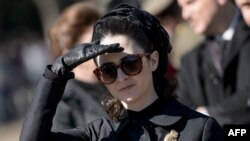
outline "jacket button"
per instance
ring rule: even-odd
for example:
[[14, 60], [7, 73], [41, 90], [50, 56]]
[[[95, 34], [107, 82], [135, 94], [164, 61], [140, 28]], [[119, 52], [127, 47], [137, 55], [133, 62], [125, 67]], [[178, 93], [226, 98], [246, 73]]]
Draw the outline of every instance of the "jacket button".
[[208, 77], [209, 79], [210, 81], [211, 79], [212, 84], [217, 85], [219, 84], [219, 79], [214, 73], [210, 73]]

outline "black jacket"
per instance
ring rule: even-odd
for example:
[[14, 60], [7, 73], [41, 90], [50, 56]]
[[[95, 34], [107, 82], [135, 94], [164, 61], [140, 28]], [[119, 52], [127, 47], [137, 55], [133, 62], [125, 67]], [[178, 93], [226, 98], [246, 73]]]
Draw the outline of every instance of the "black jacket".
[[210, 115], [216, 119], [221, 125], [228, 124], [250, 124], [250, 111], [247, 105], [247, 101], [250, 95], [250, 30], [243, 21], [242, 18], [237, 25], [232, 40], [227, 44], [226, 48], [229, 49], [223, 59], [222, 67], [223, 69], [223, 76], [219, 75], [219, 74], [215, 68], [211, 58], [212, 58], [210, 53], [209, 48], [205, 47], [204, 42], [194, 49], [183, 58], [182, 62], [181, 67], [178, 73], [178, 80], [180, 87], [178, 94], [180, 101], [189, 106], [195, 109], [200, 106], [206, 106]]
[[108, 93], [102, 84], [99, 83], [95, 84], [90, 84], [78, 81], [74, 79], [70, 80], [69, 80], [67, 84], [62, 98], [57, 107], [56, 113], [53, 119], [53, 125], [52, 130], [55, 131], [59, 131], [67, 129], [71, 129], [76, 127], [80, 125], [83, 125], [107, 115], [105, 111], [103, 105], [102, 107], [101, 102], [107, 95], [108, 97]]
[[128, 110], [123, 110], [119, 119], [115, 121], [104, 118], [94, 121], [86, 126], [81, 126], [77, 128], [70, 130], [58, 132], [52, 132], [51, 130], [53, 117], [55, 113], [57, 105], [62, 95], [68, 79], [61, 79], [60, 81], [43, 78], [39, 84], [36, 95], [30, 108], [23, 125], [20, 138], [20, 141], [94, 141], [99, 140], [106, 141], [104, 140], [113, 141], [145, 141], [149, 140], [153, 141], [158, 140], [162, 141], [166, 134], [168, 134], [171, 130], [175, 130], [178, 135], [178, 141], [185, 141], [189, 140], [196, 141], [222, 141], [222, 131], [219, 125], [213, 118], [202, 115], [188, 108], [175, 100], [172, 100], [167, 103], [161, 100], [158, 100], [140, 112], [136, 112]]

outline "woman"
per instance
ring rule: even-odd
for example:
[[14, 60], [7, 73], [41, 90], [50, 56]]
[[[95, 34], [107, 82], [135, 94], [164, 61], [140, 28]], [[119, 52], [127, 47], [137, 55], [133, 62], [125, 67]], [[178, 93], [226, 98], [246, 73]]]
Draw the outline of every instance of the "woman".
[[[55, 115], [53, 119], [53, 125], [52, 130], [55, 131], [61, 131], [61, 130], [74, 128], [81, 124], [86, 124], [94, 120], [107, 115], [102, 105], [101, 104], [101, 100], [105, 97], [107, 93], [103, 85], [99, 83], [93, 72], [96, 67], [93, 60], [90, 60], [78, 66], [73, 70], [75, 77], [75, 79], [69, 81], [64, 91], [62, 99], [58, 105]], [[49, 35], [51, 43], [51, 49], [54, 56], [56, 58], [66, 53], [73, 48], [75, 44], [87, 43], [91, 42], [94, 23], [100, 18], [100, 14], [91, 2], [78, 2], [66, 8], [60, 15], [49, 31]]]
[[[123, 4], [98, 20], [94, 28], [93, 43], [80, 45], [65, 55], [58, 58], [52, 66], [48, 66], [39, 87], [38, 92], [24, 123], [21, 135], [21, 141], [40, 141], [49, 140], [53, 141], [66, 140], [74, 141], [91, 140], [137, 141], [158, 140], [193, 140], [191, 141], [204, 140], [218, 141], [222, 140], [222, 132], [220, 127], [214, 119], [198, 113], [175, 101], [174, 88], [164, 77], [167, 60], [167, 53], [171, 51], [171, 46], [169, 42], [169, 36], [156, 19], [151, 15], [139, 9]], [[63, 91], [67, 82], [72, 76], [71, 70], [78, 65], [94, 57], [98, 67], [94, 72], [99, 80], [104, 84], [114, 98], [107, 101], [105, 104], [108, 113], [112, 119], [104, 118], [94, 121], [86, 126], [80, 126], [74, 129], [60, 132], [51, 132], [52, 121], [54, 113]]]

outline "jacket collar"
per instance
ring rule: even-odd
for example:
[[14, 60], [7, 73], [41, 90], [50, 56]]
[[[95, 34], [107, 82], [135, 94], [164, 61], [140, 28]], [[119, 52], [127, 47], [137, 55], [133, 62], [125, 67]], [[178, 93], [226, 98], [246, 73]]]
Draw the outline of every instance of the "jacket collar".
[[152, 104], [143, 110], [139, 112], [136, 112], [128, 110], [123, 110], [123, 111], [119, 119], [119, 121], [123, 121], [124, 120], [128, 121], [141, 120], [147, 120], [151, 122], [156, 125], [161, 126], [170, 126], [176, 123], [181, 120], [187, 111], [187, 107], [186, 107], [179, 102], [175, 99], [171, 100], [167, 102], [158, 99]]
[[161, 126], [169, 126], [174, 124], [181, 120], [184, 116], [187, 111], [187, 107], [186, 107], [180, 103], [176, 100], [171, 100], [173, 101], [170, 101], [166, 104], [165, 105], [161, 112], [148, 120], [155, 124]]

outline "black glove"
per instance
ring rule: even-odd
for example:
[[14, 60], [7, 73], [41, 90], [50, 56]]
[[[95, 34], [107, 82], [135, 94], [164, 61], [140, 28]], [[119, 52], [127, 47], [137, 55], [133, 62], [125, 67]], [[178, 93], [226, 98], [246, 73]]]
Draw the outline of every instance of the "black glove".
[[103, 45], [99, 45], [99, 42], [92, 42], [94, 43], [83, 44], [77, 45], [71, 50], [69, 52], [62, 56], [58, 57], [54, 64], [52, 65], [51, 70], [58, 75], [63, 75], [68, 72], [69, 72], [82, 63], [87, 61], [98, 56], [99, 55], [106, 53], [109, 53], [122, 52], [124, 49], [120, 47], [118, 43], [117, 44]]

